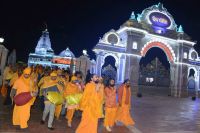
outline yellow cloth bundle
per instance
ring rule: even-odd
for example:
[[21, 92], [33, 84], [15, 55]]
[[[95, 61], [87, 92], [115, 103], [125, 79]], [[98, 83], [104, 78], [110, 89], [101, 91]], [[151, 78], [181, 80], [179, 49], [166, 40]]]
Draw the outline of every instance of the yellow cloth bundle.
[[12, 78], [13, 74], [14, 73], [8, 72], [5, 77], [5, 80], [10, 80]]
[[62, 95], [57, 92], [47, 92], [47, 99], [51, 102], [56, 105], [58, 105], [62, 104], [64, 100], [62, 96]]
[[80, 101], [82, 97], [82, 93], [75, 93], [77, 94], [73, 94], [66, 96], [66, 100], [68, 105], [75, 105], [79, 104]]

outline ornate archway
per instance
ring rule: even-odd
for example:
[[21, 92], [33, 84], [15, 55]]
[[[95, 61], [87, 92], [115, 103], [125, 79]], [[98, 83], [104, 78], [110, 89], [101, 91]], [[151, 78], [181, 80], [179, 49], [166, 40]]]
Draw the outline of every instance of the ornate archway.
[[103, 57], [102, 63], [101, 64], [101, 68], [105, 62], [106, 57], [110, 56], [114, 58], [115, 60], [115, 67], [118, 67], [119, 61], [118, 57], [114, 54], [112, 53], [106, 53]]
[[161, 42], [155, 41], [153, 42], [149, 42], [146, 44], [144, 46], [140, 52], [142, 57], [140, 60], [139, 65], [139, 74], [138, 81], [139, 89], [139, 93], [151, 94], [156, 95], [162, 95], [164, 96], [171, 95], [171, 91], [169, 87], [170, 85], [170, 64], [173, 64], [175, 56], [173, 56], [173, 50], [170, 51], [170, 46], [166, 46], [168, 45]]
[[169, 62], [172, 63], [174, 63], [175, 59], [176, 59], [175, 54], [172, 48], [170, 48], [172, 47], [166, 44], [161, 42], [156, 41], [154, 42], [149, 42], [145, 45], [144, 46], [141, 51], [142, 52], [140, 52], [142, 57], [144, 57], [149, 50], [150, 49], [154, 47], [157, 47], [162, 49], [165, 53], [167, 57]]

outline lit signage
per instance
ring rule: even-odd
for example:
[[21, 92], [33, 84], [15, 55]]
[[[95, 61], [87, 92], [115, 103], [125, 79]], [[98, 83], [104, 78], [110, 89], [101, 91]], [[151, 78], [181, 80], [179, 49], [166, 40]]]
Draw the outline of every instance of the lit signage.
[[159, 12], [154, 12], [150, 14], [149, 17], [150, 20], [153, 26], [156, 26], [166, 28], [170, 26], [171, 24], [171, 22], [168, 16], [166, 16], [166, 15]]
[[70, 65], [71, 61], [70, 59], [58, 58], [54, 58], [52, 62], [56, 64], [63, 64]]

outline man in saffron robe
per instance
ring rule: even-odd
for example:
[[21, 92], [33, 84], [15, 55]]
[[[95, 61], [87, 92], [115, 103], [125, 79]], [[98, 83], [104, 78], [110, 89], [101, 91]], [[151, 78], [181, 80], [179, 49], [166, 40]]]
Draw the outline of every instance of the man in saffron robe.
[[17, 79], [20, 78], [18, 77], [22, 75], [19, 74], [19, 70], [18, 70], [15, 72], [14, 73], [10, 81], [10, 86], [12, 87]]
[[8, 81], [12, 78], [12, 67], [13, 66], [9, 65], [5, 67], [3, 74], [3, 78], [2, 81], [3, 79], [2, 83], [3, 81], [2, 86], [1, 93], [3, 97], [6, 97], [7, 95], [7, 87], [9, 83]]
[[[63, 95], [64, 90], [65, 86], [64, 81], [65, 83], [65, 79], [63, 77], [63, 71], [60, 69], [58, 69], [57, 72], [58, 88], [59, 92]], [[59, 105], [57, 105], [55, 109], [55, 116], [58, 121], [59, 119], [63, 105], [61, 104]]]
[[91, 75], [91, 81], [87, 84], [86, 84], [80, 104], [80, 108], [83, 112], [82, 114], [82, 118], [80, 123], [77, 129], [76, 128], [76, 133], [97, 133], [98, 121], [102, 114], [101, 112], [100, 105], [102, 103], [101, 98], [101, 94], [98, 87], [97, 88], [98, 80], [98, 76], [96, 75]]
[[82, 76], [82, 72], [81, 71], [77, 71], [75, 74], [75, 75], [77, 78], [78, 81], [79, 79], [79, 84], [82, 90], [84, 90], [85, 87]]
[[[11, 88], [12, 89], [15, 82], [16, 80], [17, 82], [17, 80], [22, 74], [23, 73], [21, 69], [19, 67], [17, 70], [13, 75], [10, 81], [10, 86]], [[13, 103], [13, 98], [12, 100], [12, 105]], [[11, 91], [12, 91], [13, 90], [11, 90]]]
[[3, 80], [2, 92], [1, 90], [2, 93], [2, 97], [3, 95], [5, 97], [4, 101], [4, 105], [11, 105], [12, 101], [11, 102], [10, 94], [11, 90], [10, 81], [13, 76], [13, 67], [11, 66], [7, 67], [9, 68], [6, 67], [5, 71], [4, 69]]
[[[81, 92], [81, 88], [78, 87], [76, 83], [78, 80], [76, 79], [78, 78], [74, 76], [71, 78], [71, 82], [69, 83], [68, 84], [64, 92], [64, 95], [65, 97], [70, 95], [80, 93]], [[68, 121], [68, 127], [71, 127], [71, 124], [74, 113], [76, 109], [75, 106], [74, 108], [70, 108], [70, 110], [68, 107], [67, 111], [66, 118]]]
[[45, 107], [43, 112], [42, 121], [41, 119], [41, 124], [45, 124], [45, 120], [48, 114], [49, 114], [48, 127], [48, 129], [53, 130], [54, 130], [53, 126], [53, 122], [54, 118], [55, 110], [56, 105], [49, 101], [51, 100], [47, 99], [48, 92], [58, 92], [59, 94], [58, 86], [57, 88], [58, 83], [57, 78], [57, 74], [56, 72], [52, 72], [50, 75], [50, 77], [45, 78], [43, 85], [44, 88], [43, 88], [40, 90], [41, 92], [44, 96], [44, 101]]
[[114, 79], [109, 79], [109, 84], [106, 86], [105, 91], [105, 113], [104, 126], [105, 126], [107, 131], [109, 132], [113, 131], [109, 128], [113, 126], [114, 126], [116, 116], [117, 108], [116, 93], [115, 83]]
[[50, 70], [49, 69], [45, 69], [41, 78], [39, 81], [38, 85], [40, 92], [39, 90], [40, 94], [39, 92], [40, 107], [43, 111], [44, 108], [44, 97], [42, 93], [41, 89], [45, 88], [45, 86], [44, 81], [49, 80]]
[[104, 118], [103, 107], [104, 102], [105, 98], [104, 93], [104, 89], [105, 87], [103, 83], [103, 78], [101, 77], [99, 77], [98, 81], [99, 79], [99, 81], [97, 85], [96, 91], [97, 90], [98, 90], [99, 98], [101, 99], [99, 99], [101, 102], [100, 107], [99, 105], [99, 109], [101, 110], [101, 117], [99, 118]]
[[[31, 70], [30, 68], [26, 68], [23, 72], [23, 73], [20, 77], [20, 78], [16, 80], [13, 86], [11, 93], [11, 98], [13, 98], [15, 94], [17, 95], [24, 92], [30, 92], [32, 96], [36, 97], [35, 96], [37, 95], [37, 92], [32, 92], [34, 89], [32, 85], [31, 87], [31, 83], [32, 81], [30, 79]], [[35, 99], [36, 98], [32, 98], [29, 102], [24, 105], [20, 106], [15, 105], [14, 107], [13, 114], [13, 125], [19, 125], [21, 129], [24, 129], [28, 127], [28, 125], [27, 123], [30, 117], [30, 109]]]
[[123, 84], [119, 87], [118, 92], [118, 101], [119, 105], [116, 116], [116, 121], [122, 122], [123, 124], [127, 126], [132, 125], [134, 125], [135, 122], [133, 120], [130, 114], [131, 104], [131, 95], [130, 80], [128, 79], [126, 79]]

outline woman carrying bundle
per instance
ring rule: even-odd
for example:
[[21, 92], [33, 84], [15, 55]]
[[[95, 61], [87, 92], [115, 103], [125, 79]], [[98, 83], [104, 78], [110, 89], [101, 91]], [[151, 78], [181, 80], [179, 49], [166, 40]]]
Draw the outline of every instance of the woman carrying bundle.
[[[48, 127], [50, 130], [54, 130], [54, 128], [52, 126], [54, 118], [55, 108], [57, 103], [55, 102], [58, 102], [62, 104], [62, 100], [60, 101], [59, 102], [60, 96], [62, 99], [62, 95], [59, 94], [59, 91], [57, 85], [58, 84], [57, 77], [57, 73], [55, 72], [53, 72], [51, 73], [49, 78], [45, 78], [43, 86], [44, 88], [41, 89], [41, 93], [43, 94], [44, 98], [45, 109], [44, 109], [42, 118], [41, 123], [42, 124], [46, 123], [45, 122], [45, 120], [48, 114], [49, 114]], [[56, 94], [58, 95], [55, 95]]]

